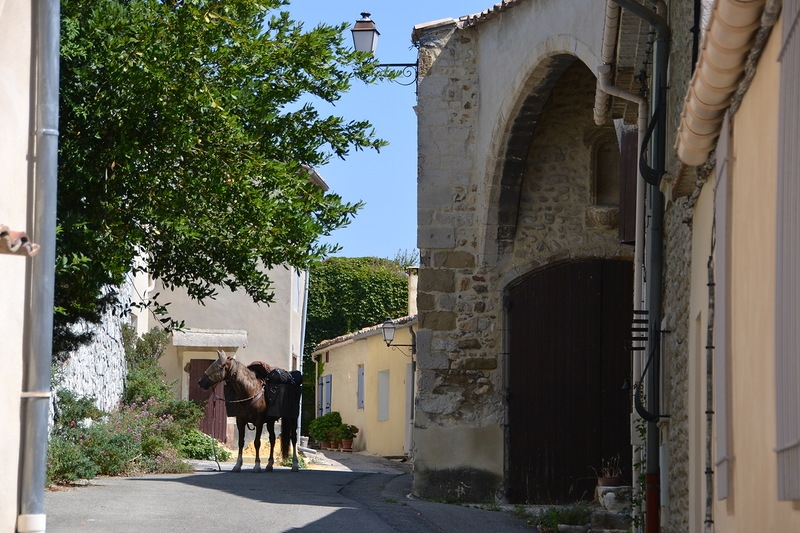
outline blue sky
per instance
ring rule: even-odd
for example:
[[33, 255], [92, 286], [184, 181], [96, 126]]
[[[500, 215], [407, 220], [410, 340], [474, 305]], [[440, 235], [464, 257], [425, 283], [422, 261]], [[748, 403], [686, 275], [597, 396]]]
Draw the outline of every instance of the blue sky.
[[[417, 173], [416, 116], [413, 109], [416, 102], [414, 87], [387, 82], [371, 86], [357, 81], [330, 112], [351, 120], [369, 120], [379, 136], [390, 143], [380, 151], [352, 152], [346, 160], [332, 159], [330, 163], [317, 169], [333, 191], [349, 202], [364, 201], [366, 205], [350, 225], [335, 232], [323, 242], [336, 242], [344, 248], [336, 255], [351, 257], [371, 256], [394, 258], [399, 250], [416, 251], [416, 179]], [[369, 12], [380, 33], [376, 57], [382, 63], [415, 63], [416, 52], [411, 43], [411, 32], [415, 24], [480, 12], [492, 6], [496, 0], [326, 0], [293, 0], [287, 8], [295, 20], [302, 21], [309, 30], [319, 23], [336, 24], [347, 22], [349, 29], [362, 12]], [[351, 47], [352, 42], [348, 28], [346, 38]]]

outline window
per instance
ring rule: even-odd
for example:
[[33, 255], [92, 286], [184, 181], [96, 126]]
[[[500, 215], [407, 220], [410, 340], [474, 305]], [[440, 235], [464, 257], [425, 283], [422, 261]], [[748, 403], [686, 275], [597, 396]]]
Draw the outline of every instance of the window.
[[378, 373], [378, 421], [385, 421], [389, 419], [390, 370], [384, 370], [379, 372]]
[[589, 196], [587, 204], [585, 221], [587, 228], [602, 229], [612, 229], [618, 227], [620, 196], [620, 151], [615, 130], [611, 127], [596, 128], [586, 137], [585, 142], [589, 149], [591, 159]]
[[302, 273], [300, 270], [295, 270], [296, 275], [293, 278], [294, 291], [293, 306], [295, 312], [300, 313], [301, 311], [301, 305], [303, 297], [303, 290], [304, 286], [303, 282]]

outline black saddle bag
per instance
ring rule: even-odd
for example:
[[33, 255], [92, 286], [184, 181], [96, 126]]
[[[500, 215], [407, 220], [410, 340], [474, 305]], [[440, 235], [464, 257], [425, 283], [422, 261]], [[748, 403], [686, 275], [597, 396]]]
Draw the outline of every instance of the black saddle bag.
[[272, 417], [279, 418], [287, 415], [287, 409], [290, 409], [292, 404], [292, 389], [295, 385], [295, 380], [293, 374], [282, 369], [273, 369], [269, 374], [265, 384], [265, 392], [267, 403], [267, 416]]

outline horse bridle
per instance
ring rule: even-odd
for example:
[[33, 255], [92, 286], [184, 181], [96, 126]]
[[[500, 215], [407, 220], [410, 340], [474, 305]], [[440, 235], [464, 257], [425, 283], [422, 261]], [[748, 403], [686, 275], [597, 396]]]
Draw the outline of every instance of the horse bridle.
[[[224, 380], [227, 384], [230, 379], [235, 379], [237, 374], [236, 365], [232, 365], [234, 368], [229, 375], [225, 375], [225, 370], [224, 363], [221, 364], [219, 358], [207, 368], [204, 374], [212, 383], [218, 383]], [[263, 386], [259, 392], [252, 396], [243, 399], [231, 400], [225, 399], [225, 403], [241, 403], [247, 401], [251, 401], [251, 405], [261, 397], [264, 393]], [[216, 379], [220, 373], [224, 374], [222, 378]]]

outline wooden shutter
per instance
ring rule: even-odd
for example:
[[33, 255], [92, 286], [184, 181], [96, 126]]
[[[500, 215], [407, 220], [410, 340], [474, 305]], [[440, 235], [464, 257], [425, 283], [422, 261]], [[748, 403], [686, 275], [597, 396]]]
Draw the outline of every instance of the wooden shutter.
[[797, 29], [800, 0], [785, 0], [783, 4], [783, 45], [780, 57], [781, 65], [777, 203], [776, 296], [776, 406], [778, 494], [779, 500], [800, 500], [800, 386], [800, 294], [800, 229], [800, 152], [797, 148], [797, 141], [800, 137], [800, 104], [797, 97], [800, 92], [800, 39]]
[[626, 244], [634, 244], [636, 229], [636, 202], [638, 147], [638, 128], [626, 129], [622, 132], [620, 148], [620, 188], [619, 211], [619, 242]]

